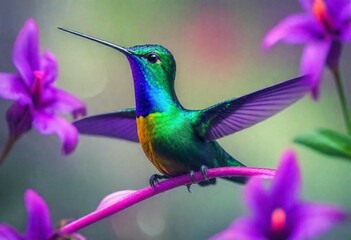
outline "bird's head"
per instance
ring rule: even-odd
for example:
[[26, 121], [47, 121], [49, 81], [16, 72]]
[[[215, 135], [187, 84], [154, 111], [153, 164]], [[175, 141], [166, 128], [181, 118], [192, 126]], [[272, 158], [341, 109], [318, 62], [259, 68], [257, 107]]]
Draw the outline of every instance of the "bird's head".
[[137, 116], [141, 115], [145, 116], [153, 112], [161, 112], [166, 111], [172, 108], [172, 106], [180, 106], [174, 90], [174, 83], [176, 68], [176, 63], [170, 51], [160, 45], [150, 45], [152, 44], [139, 45], [127, 48], [90, 36], [75, 31], [59, 28], [61, 30], [99, 43], [117, 50], [126, 56], [130, 64], [132, 70], [135, 90]]
[[148, 81], [148, 84], [152, 85], [152, 87], [161, 88], [167, 88], [164, 90], [170, 90], [173, 88], [173, 84], [175, 76], [176, 68], [176, 64], [173, 56], [169, 50], [164, 47], [160, 45], [144, 44], [146, 45], [138, 45], [128, 48], [117, 45], [85, 34], [63, 28], [59, 28], [59, 29], [72, 34], [94, 41], [117, 50], [125, 55], [128, 59], [130, 63], [132, 70], [134, 79], [139, 85], [141, 81]]
[[[139, 45], [128, 48], [130, 54], [126, 54], [129, 61], [131, 65], [134, 77], [135, 77], [139, 74], [142, 74], [151, 79], [157, 84], [170, 84], [169, 81], [173, 81], [174, 81], [176, 69], [176, 64], [173, 56], [169, 50], [164, 47], [160, 45]], [[161, 81], [168, 81], [168, 83], [166, 82]]]

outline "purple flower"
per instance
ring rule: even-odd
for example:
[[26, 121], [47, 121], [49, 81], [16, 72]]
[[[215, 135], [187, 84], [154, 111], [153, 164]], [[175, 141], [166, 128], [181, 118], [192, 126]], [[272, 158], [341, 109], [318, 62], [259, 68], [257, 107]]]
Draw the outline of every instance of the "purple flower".
[[266, 239], [277, 240], [285, 239], [294, 240], [309, 239], [321, 234], [333, 225], [344, 220], [347, 216], [343, 211], [335, 207], [326, 204], [310, 203], [300, 200], [299, 195], [301, 180], [298, 164], [295, 156], [292, 151], [287, 151], [283, 156], [276, 175], [269, 190], [265, 189], [262, 183], [261, 179], [254, 178], [248, 184], [245, 189], [245, 198], [248, 205], [252, 212], [252, 215], [248, 217], [241, 217], [225, 230], [212, 237], [212, 240], [236, 239], [245, 240], [262, 240]]
[[342, 46], [342, 42], [349, 42], [351, 39], [351, 0], [299, 0], [305, 13], [295, 14], [284, 19], [267, 34], [264, 40], [264, 47], [269, 48], [280, 40], [290, 44], [301, 43], [306, 44], [302, 55], [300, 70], [301, 74], [310, 74], [311, 78], [312, 95], [314, 99], [318, 99], [320, 81], [324, 66], [326, 65], [333, 70], [337, 69]]
[[13, 54], [13, 62], [17, 69], [18, 73], [0, 73], [0, 96], [6, 99], [15, 100], [11, 107], [7, 110], [7, 119], [10, 135], [9, 139], [13, 141], [29, 130], [33, 127], [43, 134], [47, 134], [56, 133], [63, 143], [63, 153], [67, 154], [73, 151], [78, 142], [78, 133], [75, 127], [63, 118], [58, 116], [59, 113], [70, 113], [75, 117], [86, 114], [86, 109], [84, 104], [79, 100], [73, 96], [62, 90], [57, 88], [55, 84], [58, 74], [58, 69], [57, 62], [54, 55], [48, 50], [41, 55], [39, 51], [39, 31], [34, 19], [29, 19], [25, 23], [17, 37], [14, 47]]
[[13, 240], [44, 240], [65, 239], [69, 239], [84, 240], [85, 238], [78, 234], [73, 234], [69, 236], [64, 236], [56, 234], [52, 226], [50, 216], [49, 210], [45, 202], [35, 191], [31, 190], [27, 190], [25, 194], [25, 203], [28, 216], [26, 230], [24, 234], [19, 233], [15, 228], [9, 225], [0, 224], [0, 239]]

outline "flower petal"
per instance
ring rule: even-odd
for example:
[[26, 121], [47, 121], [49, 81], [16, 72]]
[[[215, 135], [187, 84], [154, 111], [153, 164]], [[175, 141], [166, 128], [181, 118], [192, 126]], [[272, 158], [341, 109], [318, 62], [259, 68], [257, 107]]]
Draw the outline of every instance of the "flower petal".
[[349, 42], [351, 42], [351, 25], [347, 25], [349, 26], [345, 26], [343, 30], [343, 32], [342, 32], [340, 37], [342, 41]]
[[338, 22], [341, 23], [339, 22], [350, 20], [348, 19], [347, 18], [347, 12], [344, 12], [344, 11], [350, 3], [350, 0], [324, 0], [326, 4], [331, 17], [335, 20], [334, 21]]
[[[342, 9], [351, 1], [347, 0], [324, 0], [324, 3], [327, 5], [328, 9], [337, 10], [339, 10], [339, 14], [341, 9]], [[313, 5], [316, 0], [299, 0], [301, 5], [306, 12], [312, 12]]]
[[296, 221], [297, 225], [292, 233], [291, 239], [311, 239], [320, 235], [330, 229], [332, 226], [345, 220], [347, 216], [345, 212], [338, 208], [330, 205], [322, 204], [302, 203], [295, 211], [299, 220]]
[[312, 12], [312, 5], [314, 0], [299, 0], [300, 2], [300, 4], [305, 11], [308, 12]]
[[252, 211], [254, 220], [260, 228], [266, 228], [269, 223], [268, 221], [266, 220], [270, 218], [271, 209], [269, 204], [267, 204], [269, 201], [268, 197], [267, 192], [264, 188], [263, 184], [262, 179], [254, 177], [250, 180], [245, 189], [245, 201], [251, 211]]
[[50, 85], [56, 81], [58, 74], [58, 66], [57, 61], [55, 55], [48, 50], [46, 50], [41, 60], [41, 64], [42, 68], [41, 68], [44, 74], [44, 80], [46, 85]]
[[65, 240], [86, 240], [86, 238], [82, 235], [77, 233], [63, 234], [59, 232], [59, 230], [51, 236], [49, 240], [62, 240], [60, 239]]
[[26, 239], [46, 240], [50, 237], [53, 231], [51, 224], [50, 216], [48, 208], [44, 200], [33, 190], [30, 189], [25, 192], [25, 203], [27, 211], [28, 216], [28, 220], [26, 234]]
[[56, 133], [60, 139], [63, 144], [62, 150], [63, 154], [68, 154], [72, 152], [75, 148], [78, 142], [78, 132], [76, 128], [71, 124], [64, 119], [51, 114], [40, 112], [36, 112], [34, 116], [33, 126], [42, 134], [49, 134]]
[[305, 46], [302, 56], [301, 60], [300, 73], [303, 74], [307, 74], [310, 76], [311, 86], [312, 95], [313, 99], [317, 100], [319, 96], [319, 87], [322, 73], [325, 66], [327, 57], [331, 46], [331, 42], [327, 41], [321, 41], [317, 42], [313, 42]]
[[342, 43], [339, 41], [333, 41], [330, 46], [326, 61], [326, 66], [330, 69], [335, 70], [333, 69], [338, 69], [339, 65], [339, 62], [342, 50]]
[[7, 225], [0, 224], [0, 240], [24, 240], [24, 239], [19, 233], [16, 229], [11, 226]]
[[22, 105], [17, 102], [14, 102], [7, 111], [6, 116], [6, 118], [9, 130], [10, 136], [16, 138], [20, 137], [23, 134], [29, 131], [32, 127], [32, 114], [30, 109], [28, 105]]
[[264, 237], [257, 227], [250, 219], [243, 217], [238, 219], [233, 223], [226, 229], [219, 233], [218, 233], [210, 238], [210, 240], [230, 240], [234, 239], [239, 240], [264, 240], [268, 239]]
[[29, 101], [29, 97], [27, 93], [26, 92], [25, 87], [19, 75], [15, 74], [7, 73], [0, 73], [0, 97], [7, 99], [16, 100], [20, 98], [26, 98], [28, 102]]
[[295, 153], [291, 150], [287, 150], [283, 155], [275, 177], [272, 184], [270, 200], [275, 208], [279, 207], [285, 209], [289, 208], [293, 205], [297, 198], [299, 193], [301, 183], [301, 179], [300, 172], [297, 160]]
[[106, 196], [100, 203], [96, 210], [99, 210], [105, 208], [114, 204], [122, 200], [131, 194], [137, 192], [134, 190], [122, 190], [124, 191], [119, 191]]
[[32, 19], [28, 19], [20, 31], [15, 42], [13, 53], [13, 61], [16, 67], [23, 79], [27, 87], [29, 87], [33, 81], [33, 72], [40, 69], [39, 56], [39, 31], [35, 21]]
[[104, 198], [100, 203], [97, 208], [97, 210], [100, 210], [116, 203], [122, 200], [131, 194], [137, 191], [133, 190], [122, 190], [124, 191], [119, 191], [111, 194], [105, 197]]
[[48, 97], [50, 103], [48, 104], [47, 108], [52, 110], [52, 112], [61, 113], [70, 113], [72, 114], [74, 118], [76, 118], [80, 116], [85, 116], [87, 112], [85, 104], [77, 98], [70, 94], [62, 90], [53, 88], [47, 91], [47, 93], [50, 94], [49, 99]]
[[263, 41], [263, 48], [269, 48], [275, 44], [279, 41], [283, 41], [289, 43], [303, 43], [307, 41], [311, 41], [320, 38], [323, 34], [322, 29], [311, 16], [304, 14], [296, 14], [287, 17], [280, 22], [272, 29], [268, 33], [265, 37]]
[[340, 13], [339, 12], [340, 16], [340, 20], [342, 24], [346, 24], [342, 26], [344, 27], [349, 26], [350, 26], [351, 12], [351, 2], [348, 0], [346, 5], [345, 5], [341, 11], [339, 9]]
[[[328, 14], [331, 18], [333, 22], [337, 24], [338, 26], [344, 22], [347, 21], [347, 16], [344, 11], [344, 10], [350, 2], [349, 0], [324, 0], [324, 4], [326, 5]], [[312, 16], [314, 15], [313, 11], [313, 7], [315, 3], [316, 0], [300, 0], [300, 3], [306, 13], [308, 13]]]

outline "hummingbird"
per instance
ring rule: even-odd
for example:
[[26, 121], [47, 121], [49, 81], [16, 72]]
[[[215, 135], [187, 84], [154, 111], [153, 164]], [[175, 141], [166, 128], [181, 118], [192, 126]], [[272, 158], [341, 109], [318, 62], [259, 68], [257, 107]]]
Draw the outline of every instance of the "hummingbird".
[[[200, 182], [202, 186], [216, 183], [216, 179], [207, 180], [206, 175], [207, 168], [231, 166], [245, 166], [225, 151], [215, 140], [247, 128], [270, 117], [284, 109], [304, 96], [311, 89], [307, 76], [297, 77], [237, 98], [233, 98], [201, 110], [190, 110], [183, 107], [177, 98], [174, 86], [176, 71], [176, 63], [171, 51], [160, 45], [150, 44], [138, 45], [127, 48], [76, 31], [60, 28], [58, 29], [99, 43], [112, 48], [125, 55], [129, 62], [133, 76], [136, 107], [114, 112], [84, 118], [73, 123], [81, 134], [104, 136], [136, 142], [140, 144], [146, 156], [162, 175], [154, 174], [150, 179], [150, 185], [155, 186], [158, 180], [189, 173], [191, 180], [194, 171], [201, 171], [206, 181]], [[244, 183], [246, 179], [237, 177], [225, 178], [236, 183]]]

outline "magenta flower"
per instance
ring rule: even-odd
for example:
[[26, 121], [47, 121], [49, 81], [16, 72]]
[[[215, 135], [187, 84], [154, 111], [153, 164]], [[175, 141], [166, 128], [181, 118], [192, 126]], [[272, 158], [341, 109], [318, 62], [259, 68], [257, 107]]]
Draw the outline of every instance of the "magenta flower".
[[26, 230], [24, 234], [19, 233], [15, 228], [9, 225], [4, 224], [0, 224], [0, 239], [13, 240], [45, 240], [52, 239], [50, 240], [59, 239], [69, 239], [84, 240], [85, 238], [80, 235], [75, 233], [69, 236], [65, 235], [59, 235], [53, 228], [51, 222], [49, 210], [45, 202], [35, 191], [31, 190], [27, 190], [25, 194], [25, 203], [27, 211], [28, 217]]
[[56, 133], [63, 143], [63, 153], [67, 154], [73, 151], [78, 141], [78, 133], [75, 127], [63, 118], [56, 115], [59, 113], [70, 113], [75, 117], [86, 114], [86, 109], [84, 104], [79, 100], [73, 96], [62, 90], [57, 88], [55, 84], [58, 74], [58, 69], [57, 62], [54, 55], [48, 51], [41, 55], [39, 51], [39, 31], [34, 19], [28, 19], [18, 35], [14, 46], [13, 55], [13, 62], [17, 69], [18, 73], [0, 73], [0, 96], [6, 99], [15, 100], [11, 107], [7, 110], [7, 120], [9, 128], [9, 139], [4, 151], [8, 150], [9, 146], [24, 133], [28, 131], [33, 127], [43, 134], [47, 134]]
[[294, 240], [308, 239], [320, 235], [335, 224], [342, 221], [346, 218], [346, 214], [342, 210], [326, 204], [310, 203], [300, 200], [299, 195], [301, 180], [298, 164], [295, 156], [292, 151], [287, 151], [283, 156], [275, 177], [269, 190], [265, 189], [261, 179], [253, 178], [248, 184], [245, 189], [245, 199], [249, 207], [252, 211], [252, 215], [248, 217], [241, 217], [225, 230], [212, 237], [211, 240], [239, 239], [242, 240], [263, 240], [267, 239], [274, 240], [283, 240], [281, 239]]
[[301, 43], [306, 44], [302, 55], [300, 70], [301, 74], [311, 74], [312, 94], [313, 98], [317, 100], [319, 93], [319, 85], [323, 69], [325, 65], [335, 71], [337, 68], [341, 50], [342, 42], [351, 42], [351, 4], [350, 0], [299, 0], [305, 12], [292, 15], [284, 19], [267, 34], [264, 40], [264, 47], [269, 48], [280, 40], [290, 44]]

